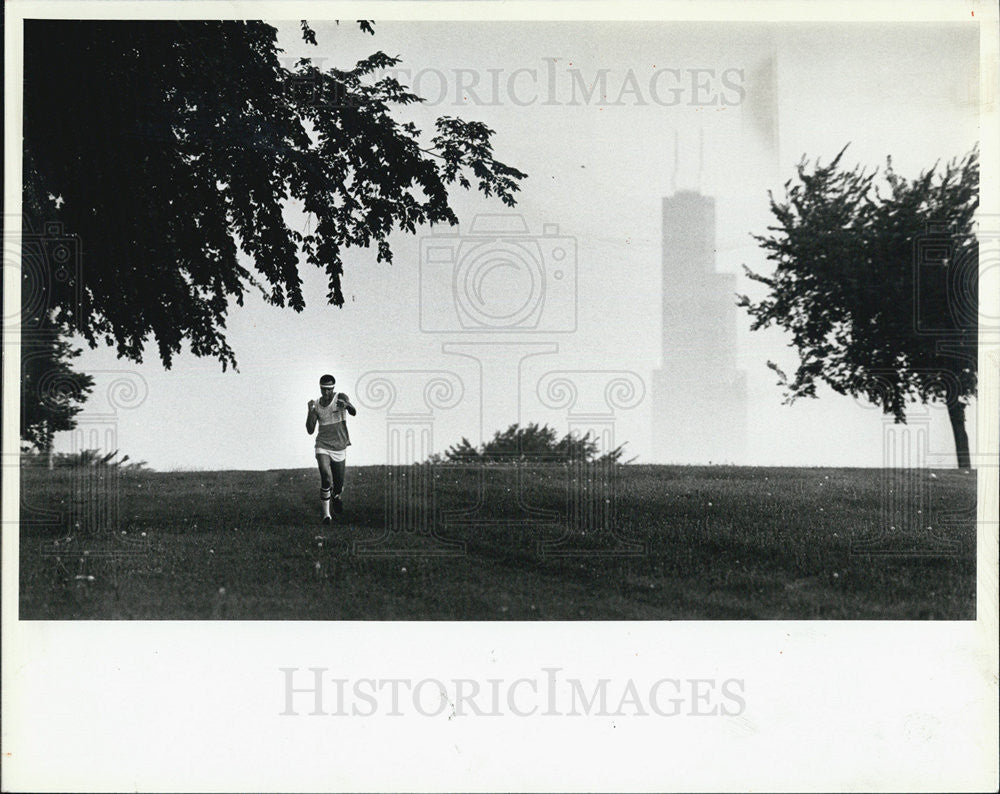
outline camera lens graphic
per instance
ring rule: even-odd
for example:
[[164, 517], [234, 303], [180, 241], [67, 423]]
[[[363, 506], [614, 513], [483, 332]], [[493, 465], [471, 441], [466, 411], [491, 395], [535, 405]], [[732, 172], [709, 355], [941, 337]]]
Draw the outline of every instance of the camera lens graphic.
[[499, 328], [518, 327], [537, 315], [543, 301], [545, 285], [543, 268], [535, 255], [522, 246], [495, 241], [478, 247], [462, 258], [455, 270], [455, 294], [459, 307], [473, 321], [481, 325]]
[[1000, 281], [1000, 247], [987, 238], [985, 246], [982, 242], [975, 248], [967, 248], [958, 253], [949, 267], [948, 306], [952, 319], [960, 329], [983, 327], [995, 332], [999, 318], [990, 315], [989, 310], [982, 306], [982, 295], [995, 295], [997, 286]]
[[69, 261], [70, 255], [70, 251], [66, 245], [60, 244], [53, 249], [52, 254], [54, 261], [60, 264], [64, 264]]
[[979, 318], [978, 292], [980, 269], [980, 257], [966, 250], [958, 253], [948, 266], [948, 309], [952, 320], [959, 329], [975, 328]]

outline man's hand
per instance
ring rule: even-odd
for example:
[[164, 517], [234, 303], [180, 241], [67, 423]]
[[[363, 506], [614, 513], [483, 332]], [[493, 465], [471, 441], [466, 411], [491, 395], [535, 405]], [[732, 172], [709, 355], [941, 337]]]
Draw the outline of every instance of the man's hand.
[[345, 410], [352, 416], [356, 415], [356, 409], [351, 403], [348, 396], [343, 393], [339, 393], [337, 399], [337, 408], [340, 410]]
[[315, 411], [316, 404], [315, 400], [311, 399], [308, 402], [308, 410], [311, 412]]

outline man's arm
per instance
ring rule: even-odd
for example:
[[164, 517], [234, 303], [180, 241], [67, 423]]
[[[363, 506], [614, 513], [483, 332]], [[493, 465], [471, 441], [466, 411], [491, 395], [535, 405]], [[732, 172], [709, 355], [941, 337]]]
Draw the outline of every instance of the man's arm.
[[345, 393], [341, 393], [338, 397], [338, 401], [342, 406], [351, 416], [355, 416], [357, 412], [356, 408], [350, 401], [349, 397]]
[[317, 423], [318, 418], [315, 409], [315, 400], [310, 400], [308, 404], [308, 410], [306, 422], [306, 427], [307, 433], [311, 435], [314, 431]]

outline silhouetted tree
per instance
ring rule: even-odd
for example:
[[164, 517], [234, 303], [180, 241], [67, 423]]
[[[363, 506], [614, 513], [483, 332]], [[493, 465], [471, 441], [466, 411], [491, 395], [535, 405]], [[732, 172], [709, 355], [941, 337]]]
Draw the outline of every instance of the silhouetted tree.
[[[51, 284], [51, 299], [68, 331], [80, 333], [93, 348], [100, 340], [116, 347], [118, 355], [138, 362], [151, 335], [167, 368], [186, 340], [195, 356], [215, 356], [224, 368], [237, 360], [224, 335], [230, 300], [242, 305], [247, 289], [259, 289], [269, 304], [304, 308], [298, 257], [327, 272], [330, 304], [343, 305], [341, 281], [345, 251], [353, 246], [376, 246], [379, 261], [392, 261], [388, 235], [395, 229], [413, 233], [421, 223], [458, 221], [449, 205], [449, 186], [473, 187], [512, 206], [522, 173], [494, 159], [488, 126], [451, 117], [440, 117], [431, 136], [396, 118], [398, 110], [421, 100], [396, 80], [380, 74], [400, 61], [379, 51], [348, 69], [320, 69], [307, 58], [286, 67], [279, 59], [275, 28], [260, 21], [102, 21], [28, 20], [24, 26], [24, 204], [29, 223], [38, 228], [53, 220], [63, 224], [56, 232], [78, 239], [82, 257], [73, 284]], [[285, 209], [296, 202], [312, 219], [310, 231], [299, 232], [286, 225]], [[315, 32], [303, 21], [303, 40], [316, 45]]]
[[878, 172], [840, 167], [846, 146], [829, 165], [811, 165], [804, 159], [798, 166], [798, 180], [788, 180], [784, 201], [769, 201], [777, 222], [766, 235], [754, 235], [776, 267], [771, 275], [761, 275], [744, 268], [749, 277], [768, 286], [769, 295], [756, 303], [744, 295], [739, 302], [753, 318], [753, 331], [774, 324], [790, 332], [800, 363], [791, 380], [772, 362], [768, 362], [786, 389], [786, 403], [802, 396], [815, 396], [817, 381], [825, 382], [838, 393], [865, 398], [901, 422], [906, 421], [906, 404], [912, 400], [946, 402], [953, 431], [958, 464], [962, 469], [971, 466], [964, 412], [977, 387], [978, 243], [972, 229], [979, 188], [978, 150], [908, 180], [896, 173], [888, 159], [881, 186], [875, 182]]
[[[69, 342], [66, 324], [62, 321], [63, 311], [55, 303], [54, 293], [61, 293], [68, 307], [75, 303], [70, 298], [78, 285], [79, 247], [76, 241], [68, 237], [55, 224], [40, 230], [25, 224], [14, 233], [20, 234], [21, 250], [20, 339], [21, 357], [20, 401], [21, 408], [20, 433], [22, 451], [37, 451], [51, 466], [54, 433], [75, 427], [76, 419], [93, 387], [93, 378], [73, 369], [72, 362], [82, 352]], [[37, 203], [32, 186], [25, 190], [26, 199], [33, 204]]]
[[81, 352], [56, 334], [31, 333], [22, 337], [21, 419], [20, 432], [23, 448], [33, 448], [41, 453], [51, 454], [54, 433], [75, 427], [75, 420], [93, 386], [93, 378], [73, 369], [70, 362]]

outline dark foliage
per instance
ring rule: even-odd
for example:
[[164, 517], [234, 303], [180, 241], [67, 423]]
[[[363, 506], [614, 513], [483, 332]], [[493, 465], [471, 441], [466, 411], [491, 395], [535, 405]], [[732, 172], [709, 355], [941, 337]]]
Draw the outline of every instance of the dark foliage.
[[[329, 303], [341, 306], [344, 251], [354, 246], [376, 246], [379, 261], [392, 261], [388, 235], [395, 229], [413, 233], [420, 224], [458, 222], [447, 200], [449, 186], [473, 187], [512, 206], [522, 173], [494, 159], [490, 129], [481, 123], [443, 116], [429, 136], [395, 117], [398, 109], [422, 100], [383, 72], [400, 61], [379, 51], [350, 68], [319, 70], [308, 58], [283, 66], [273, 26], [253, 21], [102, 21], [30, 20], [24, 26], [24, 202], [27, 221], [36, 228], [55, 220], [80, 243], [80, 270], [73, 285], [52, 285], [51, 299], [59, 323], [95, 346], [103, 340], [122, 357], [140, 362], [151, 336], [166, 367], [186, 342], [195, 355], [216, 357], [224, 367], [237, 364], [224, 332], [230, 303], [242, 304], [248, 290], [257, 288], [272, 305], [304, 308], [299, 258], [327, 273]], [[308, 232], [289, 229], [283, 213], [294, 202], [313, 219]], [[303, 40], [315, 44], [315, 32], [303, 21]], [[361, 20], [361, 30], [373, 33], [370, 21]]]

